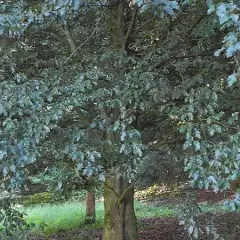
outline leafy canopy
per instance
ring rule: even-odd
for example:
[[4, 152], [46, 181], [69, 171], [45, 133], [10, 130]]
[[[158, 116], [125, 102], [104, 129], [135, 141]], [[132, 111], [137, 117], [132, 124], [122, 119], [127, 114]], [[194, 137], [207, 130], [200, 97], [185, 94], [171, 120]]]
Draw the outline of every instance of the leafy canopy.
[[[123, 172], [127, 170], [129, 177], [133, 177], [135, 164], [142, 158], [144, 146], [141, 135], [142, 131], [138, 125], [137, 116], [142, 114], [146, 116], [158, 107], [161, 118], [167, 112], [172, 120], [168, 121], [187, 135], [184, 148], [189, 155], [186, 159], [186, 167], [195, 182], [201, 187], [214, 186], [215, 190], [228, 188], [227, 181], [238, 177], [238, 108], [227, 110], [226, 96], [232, 99], [237, 95], [238, 89], [237, 85], [229, 90], [224, 81], [228, 78], [228, 86], [232, 86], [237, 80], [239, 72], [237, 54], [239, 50], [239, 5], [231, 1], [207, 1], [207, 7], [204, 2], [184, 1], [158, 1], [149, 2], [131, 2], [125, 9], [124, 25], [122, 29], [117, 25], [114, 14], [118, 13], [118, 3], [93, 1], [50, 1], [42, 2], [22, 1], [1, 3], [0, 27], [1, 39], [1, 100], [0, 104], [1, 126], [0, 156], [3, 176], [9, 179], [11, 189], [22, 183], [25, 166], [41, 158], [72, 159], [78, 171], [82, 170], [88, 175], [111, 169], [117, 172]], [[198, 44], [194, 45], [193, 40], [189, 46], [195, 57], [202, 65], [201, 51], [209, 52], [206, 59], [213, 62], [212, 69], [206, 67], [200, 72], [196, 70], [190, 71], [190, 56], [178, 55], [180, 59], [186, 59], [187, 64], [184, 69], [179, 62], [172, 62], [177, 53], [176, 33], [182, 31], [177, 22], [178, 18], [184, 20], [183, 13], [189, 9], [208, 9], [209, 16], [202, 14], [208, 21], [203, 20], [204, 31], [191, 25], [189, 21], [183, 22], [185, 27], [189, 26], [189, 31], [200, 39]], [[171, 84], [169, 80], [169, 69], [165, 64], [170, 60], [178, 75]], [[167, 38], [162, 42], [155, 32], [159, 33], [162, 26], [167, 23], [168, 31]], [[216, 66], [213, 51], [216, 57], [226, 56], [229, 60], [224, 59], [223, 64]], [[221, 45], [219, 27], [225, 35]], [[185, 81], [185, 77], [193, 79], [188, 85]], [[149, 30], [145, 29], [142, 21], [149, 25]], [[226, 71], [223, 67], [225, 63], [230, 68]], [[219, 45], [213, 42], [214, 37]], [[184, 55], [187, 50], [183, 48]]]

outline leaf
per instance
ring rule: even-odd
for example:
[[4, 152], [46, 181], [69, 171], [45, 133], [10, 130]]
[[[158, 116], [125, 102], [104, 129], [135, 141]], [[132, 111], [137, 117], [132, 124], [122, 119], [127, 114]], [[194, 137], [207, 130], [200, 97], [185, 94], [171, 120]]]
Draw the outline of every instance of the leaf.
[[102, 172], [99, 176], [99, 180], [102, 182], [106, 181], [105, 180], [105, 176]]
[[121, 134], [120, 138], [122, 142], [123, 140], [124, 142], [125, 137], [127, 136], [126, 131], [122, 131]]
[[204, 228], [206, 228], [206, 231], [209, 236], [210, 233], [210, 226], [208, 225]]
[[208, 131], [210, 135], [210, 136], [214, 136], [215, 132], [215, 129], [213, 127], [209, 127], [208, 130]]
[[93, 168], [89, 167], [88, 166], [85, 170], [84, 168], [84, 175], [85, 173], [88, 177], [92, 176], [93, 172]]
[[240, 42], [237, 42], [235, 45], [235, 49], [240, 50]]
[[188, 234], [191, 235], [192, 235], [192, 234], [194, 230], [194, 226], [191, 225], [188, 229]]
[[60, 190], [62, 189], [63, 184], [60, 180], [58, 183], [58, 185], [57, 189]]
[[170, 5], [173, 9], [178, 10], [180, 9], [179, 5], [177, 1], [172, 1]]
[[187, 150], [185, 149], [189, 148], [189, 146], [190, 146], [188, 142], [186, 141], [183, 146], [183, 150]]
[[79, 0], [73, 0], [72, 2], [73, 6], [73, 9], [76, 13], [78, 11], [81, 1]]
[[229, 174], [230, 172], [230, 170], [226, 165], [224, 169], [226, 174]]
[[218, 100], [218, 96], [216, 92], [213, 92], [212, 95], [212, 99], [216, 102]]
[[217, 7], [217, 11], [216, 12], [219, 17], [223, 17], [226, 13], [226, 5], [222, 3], [223, 4], [221, 4]]
[[95, 161], [95, 158], [94, 154], [90, 154], [89, 159], [92, 163], [93, 162]]
[[9, 169], [10, 169], [11, 172], [15, 173], [16, 171], [16, 166], [15, 165], [11, 165]]
[[236, 50], [235, 46], [231, 46], [227, 48], [226, 51], [226, 57], [229, 58], [235, 55], [236, 51]]
[[193, 128], [194, 133], [196, 138], [201, 139], [201, 135], [200, 131], [196, 128]]
[[77, 152], [73, 152], [71, 155], [73, 161], [75, 161], [78, 157], [78, 156]]
[[3, 105], [3, 104], [0, 103], [0, 116], [3, 115], [4, 115], [5, 111], [5, 109]]
[[53, 96], [52, 95], [48, 95], [47, 98], [48, 102], [50, 102], [51, 103], [53, 99]]
[[142, 0], [136, 0], [137, 5], [140, 7], [142, 4], [143, 6], [144, 1]]
[[4, 167], [2, 173], [4, 177], [6, 177], [8, 173], [8, 168], [6, 167]]
[[165, 6], [164, 9], [165, 12], [170, 15], [173, 15], [174, 13], [173, 9], [169, 6]]
[[235, 23], [237, 23], [239, 18], [239, 15], [237, 14], [230, 14], [230, 19]]
[[65, 17], [66, 13], [66, 8], [64, 7], [60, 7], [59, 12], [60, 15], [63, 19]]
[[222, 53], [225, 48], [220, 48], [222, 49], [218, 49], [214, 54], [214, 56], [219, 57], [221, 53]]
[[208, 179], [208, 181], [212, 183], [217, 184], [217, 181], [215, 177], [213, 176], [209, 176]]
[[84, 155], [81, 151], [79, 154], [80, 161], [84, 161]]
[[121, 153], [125, 152], [124, 151], [126, 146], [124, 145], [126, 144], [122, 144], [119, 151]]
[[201, 146], [199, 141], [193, 141], [193, 145], [194, 145], [196, 151], [200, 150]]
[[4, 34], [5, 29], [3, 25], [0, 23], [0, 35]]
[[180, 133], [184, 133], [186, 130], [186, 129], [185, 125], [182, 125], [179, 129]]
[[237, 78], [235, 73], [231, 75], [230, 75], [227, 80], [229, 86], [231, 86], [235, 83], [237, 82]]
[[236, 43], [238, 39], [238, 38], [235, 32], [231, 32], [227, 34], [224, 38], [224, 42], [231, 46], [232, 45]]
[[2, 150], [0, 150], [0, 160], [4, 158], [4, 156], [7, 156], [7, 151], [5, 146], [3, 146], [5, 145], [1, 146]]
[[196, 227], [194, 230], [193, 237], [196, 239], [198, 239], [199, 233], [198, 229]]
[[76, 164], [76, 168], [78, 172], [79, 171], [83, 168], [83, 164], [79, 162], [79, 163]]
[[185, 220], [180, 220], [179, 225], [184, 225], [185, 224]]
[[217, 161], [221, 156], [221, 152], [220, 149], [216, 149], [215, 152], [214, 156]]
[[135, 149], [134, 154], [140, 156], [138, 157], [142, 157], [143, 153], [142, 155], [142, 150], [139, 146], [135, 146]]

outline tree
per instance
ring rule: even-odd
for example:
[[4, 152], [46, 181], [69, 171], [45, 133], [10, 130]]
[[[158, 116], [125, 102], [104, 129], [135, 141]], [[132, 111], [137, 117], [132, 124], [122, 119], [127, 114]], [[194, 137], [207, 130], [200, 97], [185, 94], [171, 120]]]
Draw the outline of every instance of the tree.
[[[221, 41], [224, 33], [220, 31], [215, 12], [221, 17], [230, 14], [221, 24], [234, 21], [234, 11], [239, 9], [235, 5], [219, 4], [217, 8], [210, 0], [209, 7], [201, 0], [190, 6], [185, 3], [191, 1], [164, 1], [160, 0], [152, 3], [140, 1], [91, 1], [87, 2], [73, 1], [34, 2], [30, 1], [13, 2], [0, 5], [3, 13], [0, 18], [1, 46], [1, 64], [3, 68], [0, 86], [1, 95], [0, 112], [1, 120], [0, 152], [3, 168], [3, 175], [10, 177], [10, 188], [18, 188], [23, 182], [25, 168], [38, 158], [44, 157], [59, 161], [67, 156], [74, 162], [78, 171], [83, 171], [87, 175], [98, 174], [104, 181], [105, 212], [104, 233], [103, 239], [130, 240], [138, 240], [133, 201], [135, 166], [143, 158], [144, 145], [154, 149], [160, 145], [181, 144], [184, 139], [174, 130], [179, 129], [186, 134], [185, 154], [189, 155], [186, 165], [194, 181], [200, 186], [220, 186], [221, 181], [217, 181], [209, 172], [209, 161], [201, 157], [212, 156], [217, 152], [212, 147], [226, 138], [222, 136], [206, 140], [205, 131], [222, 133], [219, 127], [226, 123], [218, 121], [223, 117], [221, 111], [226, 102], [226, 96], [230, 96], [223, 80], [236, 66], [235, 62], [215, 58], [213, 54], [222, 45]], [[151, 129], [151, 123], [159, 127], [151, 139], [145, 138], [145, 133]], [[226, 50], [230, 57], [239, 50], [236, 42], [234, 50]], [[236, 82], [235, 74], [228, 79], [230, 83]], [[227, 131], [230, 136], [237, 136], [233, 131]], [[213, 11], [212, 15], [207, 15], [207, 8]], [[215, 168], [210, 173], [216, 174], [219, 169]], [[230, 120], [235, 121], [237, 114], [234, 114]], [[226, 38], [226, 45], [232, 39]], [[235, 90], [231, 96], [237, 96]], [[231, 110], [226, 114], [231, 116]], [[220, 168], [222, 174], [225, 168]]]
[[93, 189], [92, 191], [88, 191], [86, 194], [86, 210], [85, 223], [87, 223], [87, 224], [95, 222], [96, 217], [95, 206], [95, 193]]

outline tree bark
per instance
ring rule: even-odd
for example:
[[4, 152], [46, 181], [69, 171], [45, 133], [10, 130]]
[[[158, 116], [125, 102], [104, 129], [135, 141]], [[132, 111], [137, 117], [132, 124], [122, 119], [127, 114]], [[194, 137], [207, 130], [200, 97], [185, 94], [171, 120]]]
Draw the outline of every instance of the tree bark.
[[[119, 154], [119, 151], [113, 156], [109, 156], [109, 158], [112, 162], [111, 167], [107, 166], [109, 171], [105, 176], [104, 195], [104, 209], [105, 213], [104, 218], [104, 225], [103, 240], [138, 240], [137, 222], [134, 210], [134, 185], [130, 184], [124, 174], [117, 176], [114, 170], [113, 172], [114, 163]], [[110, 0], [109, 2], [115, 5], [112, 10], [111, 21], [107, 24], [110, 24], [109, 29], [111, 33], [111, 40], [113, 48], [117, 50], [117, 54], [124, 58], [129, 40], [129, 39], [134, 27], [135, 20], [137, 13], [137, 4], [136, 6], [136, 10], [129, 12], [129, 3], [126, 1], [119, 1], [116, 5], [115, 1]], [[120, 114], [120, 108], [116, 106], [112, 108], [111, 115], [109, 115], [109, 109], [105, 108], [106, 136], [107, 141], [117, 145], [120, 143], [120, 137], [118, 132], [113, 133], [109, 130], [119, 118]], [[124, 81], [126, 71], [125, 66], [120, 64], [114, 70], [119, 81]], [[115, 96], [115, 93], [112, 94], [112, 99], [118, 98], [120, 96]], [[130, 24], [128, 18], [130, 15]], [[108, 153], [107, 149], [104, 153]]]
[[133, 196], [134, 194], [134, 190], [133, 186], [126, 181], [121, 175], [120, 177], [114, 176], [106, 176], [105, 184], [104, 189], [104, 209], [105, 213], [104, 220], [104, 227], [103, 240], [138, 240], [137, 222], [134, 210], [134, 200]]
[[95, 194], [94, 190], [90, 190], [92, 191], [88, 191], [86, 195], [86, 208], [85, 223], [88, 224], [94, 223], [96, 218], [95, 207]]

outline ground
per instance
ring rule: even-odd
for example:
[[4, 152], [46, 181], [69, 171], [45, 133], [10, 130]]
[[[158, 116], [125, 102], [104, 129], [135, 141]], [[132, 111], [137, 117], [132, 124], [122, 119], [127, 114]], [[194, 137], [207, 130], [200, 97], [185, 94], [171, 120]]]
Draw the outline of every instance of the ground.
[[[139, 220], [139, 236], [140, 240], [185, 240], [189, 239], [186, 232], [183, 227], [184, 226], [179, 225], [179, 218], [171, 216], [173, 217], [149, 218], [143, 218]], [[227, 212], [217, 213], [211, 212], [213, 213], [205, 213], [199, 216], [199, 223], [203, 226], [205, 226], [207, 217], [211, 214], [214, 221], [214, 226], [221, 237], [220, 239], [232, 240], [236, 240], [240, 239], [240, 214], [235, 212]], [[65, 232], [54, 234], [47, 238], [36, 237], [32, 237], [31, 240], [68, 240], [101, 240], [102, 231], [101, 229], [95, 230], [90, 230], [85, 228], [81, 228], [70, 232]], [[225, 196], [222, 193], [216, 194], [211, 191], [197, 191], [197, 202], [203, 205], [206, 203], [218, 204], [221, 203]], [[178, 194], [177, 196], [173, 196], [163, 197], [150, 201], [146, 201], [145, 204], [150, 205], [163, 205], [167, 203], [169, 205], [181, 204], [181, 199]], [[209, 239], [214, 239], [204, 234], [198, 239], [204, 240]], [[227, 198], [231, 198], [231, 194], [227, 194]]]
[[[183, 227], [179, 225], [179, 219], [175, 217], [170, 217], [168, 218], [155, 218], [141, 219], [139, 223], [139, 236], [140, 240], [187, 240], [189, 239], [186, 232]], [[235, 213], [229, 213], [227, 214], [214, 214], [214, 221], [216, 224], [217, 231], [223, 239], [230, 240], [240, 240], [240, 215]], [[102, 230], [88, 230], [80, 229], [69, 233], [70, 232], [56, 234], [48, 238], [50, 240], [78, 240], [101, 240]], [[208, 237], [205, 233], [199, 240], [213, 239]], [[203, 225], [205, 222], [205, 216], [201, 216], [200, 220]], [[36, 238], [32, 237], [31, 240], [44, 240], [47, 238]]]
[[[156, 219], [143, 219], [141, 222], [142, 225], [140, 231], [140, 239], [143, 240], [179, 240], [177, 239], [185, 240], [189, 239], [187, 235], [186, 231], [184, 231], [183, 227], [179, 225], [179, 220], [176, 218], [160, 218]], [[232, 240], [238, 240], [240, 235], [240, 218], [239, 214], [233, 213], [226, 214], [214, 214], [214, 221], [216, 224], [217, 231], [219, 235], [225, 239]], [[205, 220], [205, 216], [202, 215], [200, 221], [204, 226]], [[203, 240], [209, 239], [205, 233], [200, 239]]]

